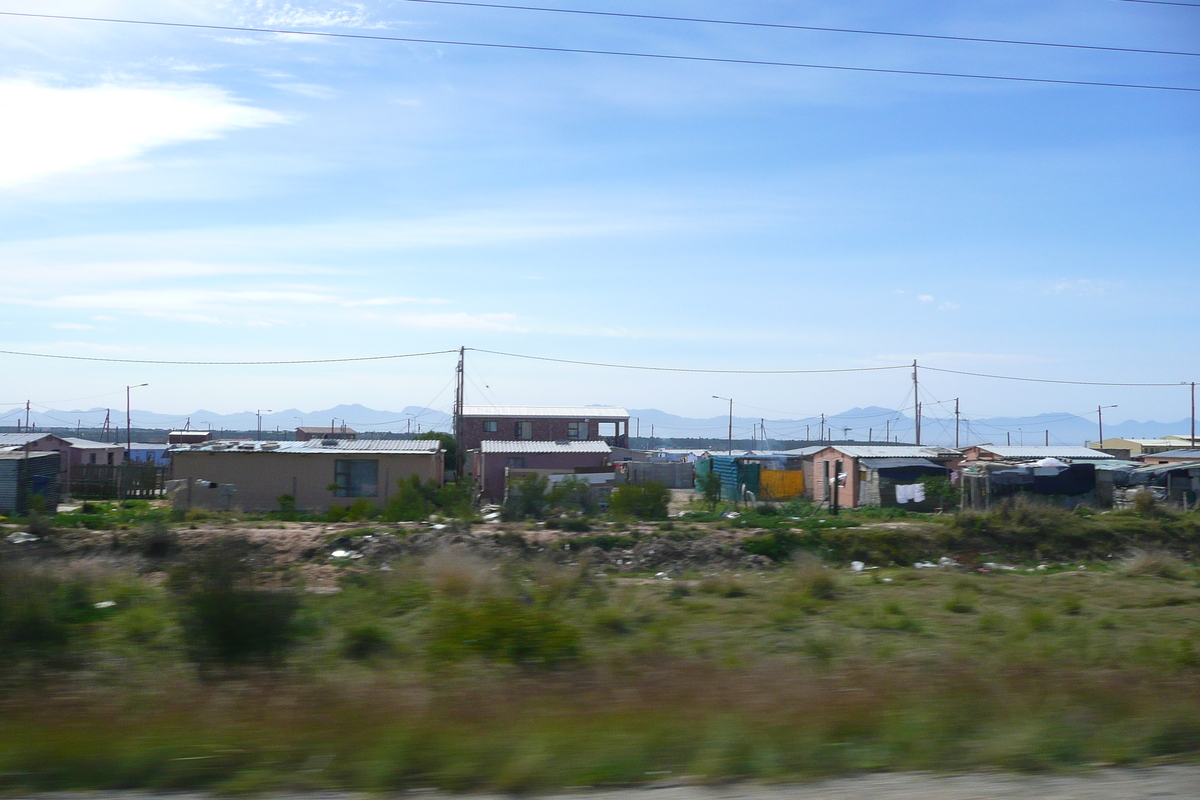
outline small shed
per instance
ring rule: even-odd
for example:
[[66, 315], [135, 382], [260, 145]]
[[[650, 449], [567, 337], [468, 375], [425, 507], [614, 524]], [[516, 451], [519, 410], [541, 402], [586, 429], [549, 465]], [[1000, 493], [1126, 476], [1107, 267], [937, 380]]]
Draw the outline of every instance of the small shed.
[[60, 454], [55, 451], [39, 452], [0, 452], [0, 514], [22, 516], [26, 515], [34, 504], [34, 498], [40, 498], [45, 512], [54, 513], [60, 500], [59, 473]]

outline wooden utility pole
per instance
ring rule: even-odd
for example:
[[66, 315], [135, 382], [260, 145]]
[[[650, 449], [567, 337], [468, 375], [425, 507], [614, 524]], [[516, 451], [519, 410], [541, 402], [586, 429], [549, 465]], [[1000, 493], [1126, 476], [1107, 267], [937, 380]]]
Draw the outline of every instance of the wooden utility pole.
[[1191, 446], [1193, 450], [1196, 446], [1196, 425], [1195, 382], [1191, 382], [1191, 430], [1190, 434]]
[[456, 369], [456, 391], [452, 424], [456, 447], [456, 457], [454, 467], [456, 479], [461, 473], [464, 456], [462, 445], [463, 441], [462, 418], [464, 404], [465, 384], [465, 345], [459, 351], [459, 358]]
[[914, 412], [915, 442], [918, 447], [921, 443], [921, 433], [919, 392], [918, 365], [916, 358], [913, 363], [913, 373], [912, 373], [914, 392]]
[[1048, 428], [1045, 432], [1045, 446], [1049, 448], [1049, 431]]
[[960, 447], [960, 411], [959, 398], [955, 398], [955, 420], [956, 424], [955, 429], [955, 447], [956, 449]]
[[28, 399], [25, 405], [25, 430], [28, 431], [30, 426], [30, 402]]
[[825, 415], [823, 412], [821, 415], [820, 434], [819, 439], [824, 442], [825, 436]]

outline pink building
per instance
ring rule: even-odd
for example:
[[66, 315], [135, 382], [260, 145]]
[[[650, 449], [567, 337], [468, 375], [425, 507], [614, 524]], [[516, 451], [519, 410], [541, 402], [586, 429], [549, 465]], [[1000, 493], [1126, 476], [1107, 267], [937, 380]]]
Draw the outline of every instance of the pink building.
[[536, 470], [546, 474], [566, 474], [578, 472], [592, 472], [610, 466], [611, 447], [603, 441], [483, 441], [478, 449], [471, 451], [469, 462], [484, 497], [494, 502], [500, 502], [504, 499], [508, 470]]

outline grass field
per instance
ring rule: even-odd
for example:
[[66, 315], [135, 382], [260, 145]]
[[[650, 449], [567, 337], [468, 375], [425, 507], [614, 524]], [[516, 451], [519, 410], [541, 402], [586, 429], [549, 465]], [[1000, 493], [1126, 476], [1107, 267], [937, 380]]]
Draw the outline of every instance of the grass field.
[[[1040, 561], [1038, 548], [1008, 547], [1005, 557], [963, 550], [960, 567], [918, 568], [877, 563], [855, 573], [844, 562], [859, 547], [895, 547], [906, 529], [854, 529], [869, 513], [846, 527], [693, 523], [609, 532], [622, 548], [741, 532], [745, 540], [788, 544], [774, 566], [698, 569], [667, 575], [597, 564], [561, 548], [525, 546], [488, 557], [456, 544], [421, 557], [340, 562], [337, 593], [308, 593], [292, 565], [262, 562], [234, 527], [225, 545], [192, 550], [169, 543], [173, 528], [128, 529], [151, 556], [127, 564], [98, 556], [0, 563], [0, 788], [9, 792], [94, 788], [213, 788], [229, 792], [288, 788], [488, 788], [516, 791], [647, 782], [666, 777], [781, 779], [872, 770], [1060, 769], [1192, 759], [1200, 752], [1200, 569], [1160, 550], [1096, 555], [1092, 546], [1075, 549], [1086, 560]], [[1060, 519], [1025, 517], [948, 519], [910, 533], [915, 540], [945, 546], [945, 537], [1004, 537]], [[1135, 531], [1134, 516], [1099, 518], [1139, 541], [1177, 535], [1186, 546], [1194, 518], [1153, 513]], [[515, 524], [461, 535], [524, 541], [544, 528]], [[832, 537], [805, 550], [813, 531]]]

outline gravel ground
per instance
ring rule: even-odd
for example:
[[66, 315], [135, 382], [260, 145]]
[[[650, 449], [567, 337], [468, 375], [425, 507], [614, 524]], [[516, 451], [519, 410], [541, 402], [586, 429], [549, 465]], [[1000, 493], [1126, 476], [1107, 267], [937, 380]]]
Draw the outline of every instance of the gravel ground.
[[[1200, 800], [1200, 766], [1168, 766], [1143, 769], [1105, 769], [1074, 776], [1020, 776], [985, 774], [939, 777], [917, 774], [891, 774], [862, 776], [810, 783], [772, 786], [745, 784], [717, 787], [663, 786], [634, 789], [572, 792], [547, 796], [542, 800], [1146, 800], [1150, 798], [1186, 798]], [[198, 794], [157, 795], [144, 793], [105, 792], [77, 794], [43, 794], [32, 800], [210, 800], [210, 796]], [[362, 795], [326, 793], [274, 795], [271, 800], [368, 800]], [[400, 796], [436, 800], [453, 797], [436, 792], [414, 791]], [[480, 795], [469, 800], [511, 800], [511, 796]]]

